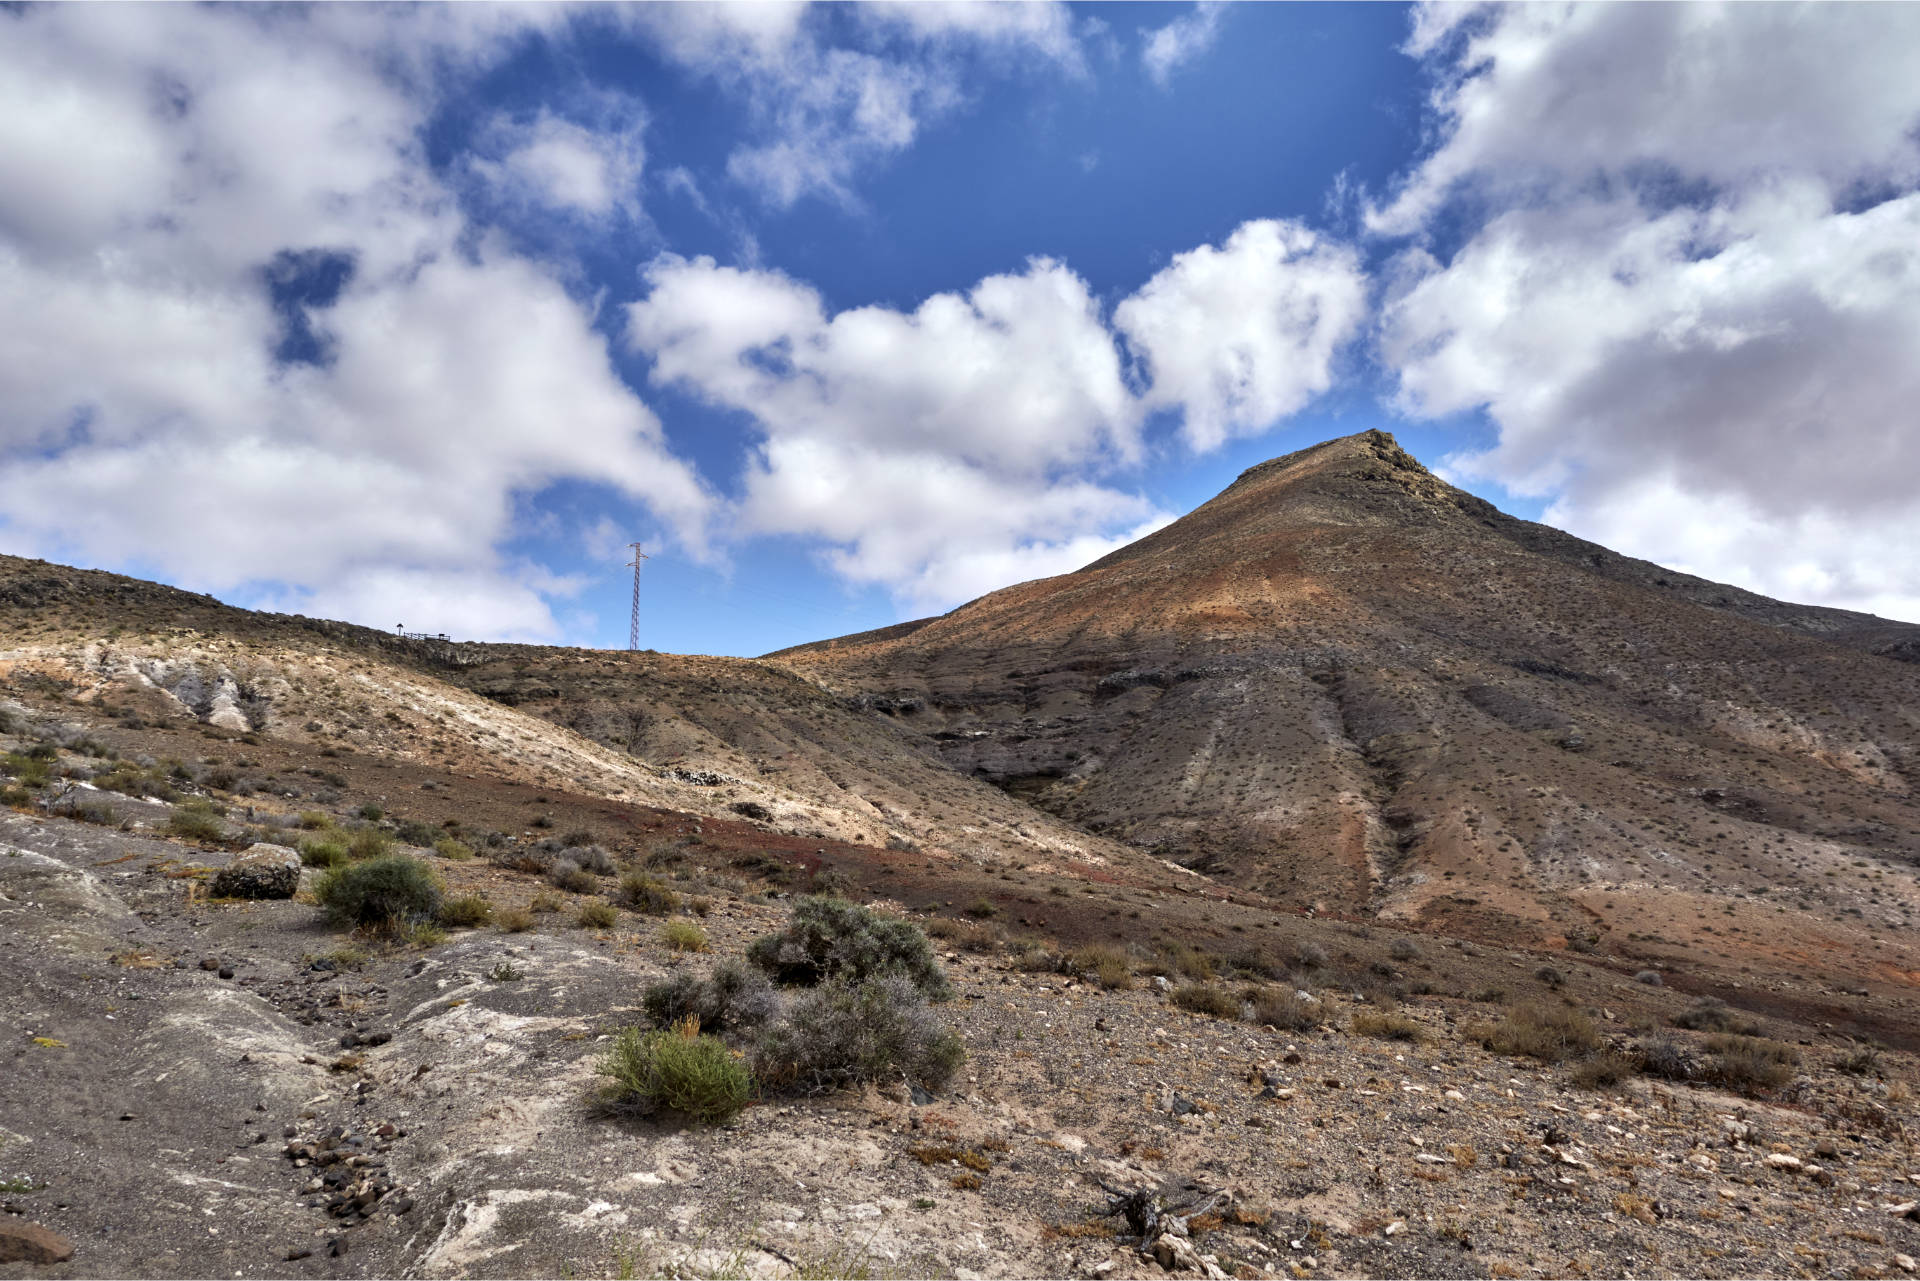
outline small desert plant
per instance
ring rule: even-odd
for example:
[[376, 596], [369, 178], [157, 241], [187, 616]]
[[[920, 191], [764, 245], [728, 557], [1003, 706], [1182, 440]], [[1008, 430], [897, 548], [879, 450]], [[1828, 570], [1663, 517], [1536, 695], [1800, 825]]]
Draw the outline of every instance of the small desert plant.
[[561, 837], [561, 845], [568, 848], [591, 846], [595, 844], [595, 836], [590, 830], [582, 829], [577, 829], [567, 833]]
[[1238, 1019], [1242, 1007], [1239, 998], [1219, 987], [1205, 983], [1188, 983], [1175, 988], [1170, 997], [1171, 1002], [1177, 1007], [1194, 1013], [1222, 1019]]
[[976, 919], [989, 919], [999, 915], [1000, 909], [991, 901], [983, 897], [976, 900], [965, 909], [967, 915]]
[[409, 856], [395, 855], [350, 865], [327, 873], [316, 886], [316, 896], [335, 925], [399, 928], [431, 921], [441, 908], [443, 893], [438, 878], [426, 864]]
[[304, 865], [321, 868], [335, 868], [345, 865], [350, 859], [345, 841], [330, 837], [311, 837], [300, 841], [299, 852]]
[[1650, 986], [1663, 986], [1663, 977], [1657, 970], [1646, 969], [1637, 972], [1634, 976], [1635, 982]]
[[611, 1080], [601, 1091], [601, 1103], [611, 1109], [650, 1113], [663, 1109], [676, 1112], [702, 1124], [721, 1124], [736, 1116], [751, 1100], [755, 1086], [750, 1072], [716, 1037], [698, 1034], [697, 1025], [689, 1021], [670, 1029], [645, 1032], [630, 1027], [619, 1034], [598, 1065], [598, 1072]]
[[383, 858], [393, 854], [394, 842], [391, 836], [378, 828], [363, 826], [354, 830], [348, 838], [347, 851], [350, 858], [356, 861]]
[[533, 896], [529, 903], [529, 912], [541, 914], [559, 912], [564, 906], [564, 900], [550, 891], [540, 891]]
[[1213, 959], [1207, 952], [1176, 942], [1162, 946], [1149, 967], [1154, 973], [1165, 976], [1177, 975], [1193, 982], [1203, 982], [1213, 979], [1215, 971]]
[[437, 855], [452, 861], [466, 861], [474, 858], [474, 852], [470, 846], [455, 837], [444, 835], [438, 838], [432, 843], [432, 847]]
[[1706, 998], [1670, 1020], [1674, 1026], [1690, 1030], [1756, 1036], [1762, 1028], [1752, 1017], [1728, 1007], [1724, 1002], [1711, 998]]
[[1254, 997], [1249, 1021], [1257, 1025], [1271, 1026], [1281, 1031], [1306, 1031], [1319, 1026], [1323, 1019], [1323, 1006], [1318, 1002], [1304, 998], [1294, 991], [1266, 989]]
[[1669, 1080], [1684, 1081], [1696, 1079], [1700, 1074], [1700, 1066], [1694, 1055], [1684, 1046], [1669, 1038], [1662, 1037], [1638, 1043], [1636, 1047], [1639, 1071], [1645, 1075]]
[[358, 817], [369, 822], [379, 822], [384, 816], [384, 811], [379, 805], [369, 802], [361, 806], [358, 811]]
[[1799, 1059], [1797, 1051], [1791, 1046], [1762, 1038], [1721, 1033], [1708, 1039], [1707, 1048], [1713, 1057], [1707, 1074], [1714, 1083], [1750, 1096], [1778, 1088], [1790, 1081]]
[[1350, 1021], [1350, 1031], [1355, 1034], [1412, 1043], [1420, 1042], [1424, 1035], [1419, 1025], [1403, 1014], [1374, 1011], [1355, 1012]]
[[399, 840], [408, 845], [419, 848], [433, 848], [442, 835], [439, 830], [429, 824], [415, 820], [406, 820], [398, 823], [396, 827], [396, 833]]
[[604, 899], [593, 899], [581, 905], [576, 919], [579, 927], [591, 929], [606, 929], [614, 926], [618, 919], [618, 908], [611, 902]]
[[332, 826], [333, 822], [332, 817], [323, 811], [313, 810], [300, 812], [297, 818], [297, 826], [304, 830], [320, 830]]
[[641, 1001], [650, 1021], [662, 1028], [692, 1017], [703, 1028], [714, 1031], [763, 1025], [778, 1013], [778, 998], [762, 972], [734, 958], [719, 963], [705, 980], [684, 971], [646, 989]]
[[489, 923], [493, 916], [492, 904], [482, 895], [466, 895], [456, 898], [448, 899], [442, 906], [437, 919], [443, 925], [455, 928], [474, 928]]
[[704, 918], [709, 915], [712, 909], [712, 900], [704, 896], [695, 896], [686, 900], [685, 905], [686, 909], [696, 916]]
[[1565, 975], [1558, 970], [1551, 966], [1543, 966], [1535, 971], [1534, 977], [1549, 988], [1556, 990], [1563, 986], [1566, 980]]
[[597, 876], [611, 876], [618, 870], [610, 854], [604, 849], [596, 845], [589, 844], [581, 846], [569, 847], [567, 857], [584, 870]]
[[620, 901], [629, 907], [644, 914], [660, 916], [670, 913], [678, 906], [679, 896], [660, 879], [642, 872], [631, 872], [621, 879], [619, 890]]
[[566, 892], [578, 894], [593, 894], [598, 888], [597, 878], [568, 859], [555, 862], [549, 874], [549, 882], [556, 888]]
[[524, 977], [524, 972], [510, 962], [503, 960], [490, 969], [486, 976], [491, 982], [500, 983], [518, 981]]
[[1596, 1053], [1576, 1063], [1568, 1075], [1571, 1083], [1584, 1088], [1606, 1088], [1615, 1086], [1632, 1077], [1639, 1066], [1635, 1059], [1615, 1051], [1608, 1050]]
[[225, 824], [208, 806], [188, 803], [178, 808], [168, 817], [167, 830], [170, 835], [200, 842], [219, 841], [225, 834]]
[[1389, 954], [1393, 959], [1404, 963], [1413, 961], [1421, 957], [1421, 951], [1418, 945], [1414, 940], [1402, 937], [1394, 939], [1389, 948]]
[[904, 1077], [931, 1090], [944, 1086], [965, 1057], [959, 1037], [945, 1026], [923, 1000], [921, 991], [904, 972], [887, 972], [861, 982], [833, 980], [795, 999], [783, 1018], [766, 1026], [756, 1040], [751, 1055], [757, 1077], [778, 1088], [819, 1093], [869, 1080]]
[[1578, 1010], [1536, 1002], [1513, 1007], [1499, 1023], [1470, 1029], [1467, 1034], [1495, 1052], [1516, 1057], [1532, 1057], [1545, 1062], [1555, 1063], [1585, 1055], [1600, 1045], [1600, 1037], [1591, 1020]]
[[532, 929], [535, 922], [533, 914], [525, 908], [501, 908], [494, 914], [494, 922], [501, 931], [512, 933], [524, 932]]
[[1877, 1046], [1865, 1045], [1854, 1048], [1833, 1061], [1832, 1066], [1835, 1070], [1852, 1075], [1879, 1075], [1881, 1052]]
[[924, 934], [910, 922], [882, 915], [839, 899], [804, 897], [795, 902], [792, 918], [786, 930], [754, 940], [747, 957], [782, 983], [810, 985], [837, 978], [855, 986], [878, 974], [899, 973], [930, 999], [944, 999], [952, 992]]
[[1301, 942], [1294, 948], [1294, 961], [1300, 968], [1309, 971], [1321, 968], [1328, 964], [1328, 955], [1323, 947], [1314, 942]]
[[1074, 973], [1091, 976], [1108, 990], [1130, 990], [1133, 986], [1132, 966], [1126, 952], [1116, 947], [1101, 945], [1094, 945], [1077, 950], [1067, 962]]
[[698, 923], [683, 918], [666, 921], [661, 930], [661, 940], [671, 950], [677, 952], [706, 952], [709, 945], [706, 933]]

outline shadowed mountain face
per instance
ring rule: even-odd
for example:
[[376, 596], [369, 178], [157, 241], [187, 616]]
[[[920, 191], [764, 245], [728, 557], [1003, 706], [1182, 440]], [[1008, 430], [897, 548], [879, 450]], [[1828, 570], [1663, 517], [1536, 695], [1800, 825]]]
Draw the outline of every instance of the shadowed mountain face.
[[1516, 520], [1435, 478], [1384, 433], [1367, 432], [1261, 464], [1191, 515], [1075, 574], [1014, 586], [929, 621], [790, 650], [771, 657], [848, 695], [861, 695], [931, 741], [946, 761], [1086, 830], [1144, 847], [1220, 880], [1306, 906], [1533, 941], [1678, 941], [1712, 913], [1706, 942], [1790, 965], [1836, 926], [1873, 932], [1909, 924], [1920, 845], [1920, 703], [1919, 628], [1846, 612], [1789, 605], [1631, 560], [1547, 527]]

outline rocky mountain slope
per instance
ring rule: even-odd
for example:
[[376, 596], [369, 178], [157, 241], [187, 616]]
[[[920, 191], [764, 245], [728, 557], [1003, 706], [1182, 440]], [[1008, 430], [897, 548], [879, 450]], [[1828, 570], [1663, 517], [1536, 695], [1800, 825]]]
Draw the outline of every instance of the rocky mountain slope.
[[1787, 969], [1837, 949], [1866, 953], [1911, 926], [1920, 837], [1920, 666], [1905, 660], [1920, 629], [1843, 612], [1788, 605], [1632, 561], [1548, 528], [1512, 519], [1437, 479], [1381, 432], [1368, 432], [1261, 464], [1191, 515], [1077, 573], [1007, 588], [934, 620], [786, 651], [771, 658], [849, 696], [865, 697], [933, 744], [947, 762], [1079, 827], [1163, 854], [1216, 880], [1305, 906], [1490, 936], [1614, 946], [1655, 956], [1671, 946], [1741, 954]]

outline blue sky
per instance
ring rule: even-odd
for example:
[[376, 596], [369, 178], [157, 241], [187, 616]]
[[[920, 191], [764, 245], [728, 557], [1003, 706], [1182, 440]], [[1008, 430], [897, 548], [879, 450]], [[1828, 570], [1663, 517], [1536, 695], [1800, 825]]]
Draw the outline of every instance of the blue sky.
[[246, 604], [475, 637], [623, 646], [629, 581], [622, 545], [646, 542], [642, 644], [670, 651], [749, 654], [946, 609], [992, 587], [1073, 568], [1207, 500], [1247, 465], [1321, 439], [1378, 425], [1477, 494], [1631, 553], [1784, 597], [1920, 619], [1919, 509], [1920, 91], [1909, 71], [1920, 31], [1912, 6], [959, 5], [25, 9], [0, 18], [0, 550], [137, 573]]

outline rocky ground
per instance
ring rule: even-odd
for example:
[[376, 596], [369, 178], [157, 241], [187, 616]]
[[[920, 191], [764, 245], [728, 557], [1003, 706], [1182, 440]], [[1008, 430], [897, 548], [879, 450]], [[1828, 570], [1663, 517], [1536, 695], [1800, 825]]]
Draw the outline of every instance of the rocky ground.
[[[787, 907], [753, 888], [684, 868], [685, 888], [705, 891], [710, 954], [674, 954], [659, 940], [660, 919], [626, 914], [607, 931], [573, 927], [569, 901], [527, 932], [473, 929], [424, 946], [368, 944], [328, 930], [310, 902], [209, 902], [204, 883], [233, 853], [159, 837], [152, 803], [109, 825], [14, 813], [0, 817], [0, 966], [20, 979], [0, 994], [8, 1057], [0, 1108], [5, 1225], [38, 1224], [73, 1244], [66, 1263], [0, 1262], [5, 1276], [1167, 1275], [1109, 1195], [1154, 1189], [1170, 1211], [1205, 1207], [1159, 1255], [1189, 1274], [1322, 1276], [1903, 1275], [1920, 1249], [1920, 1158], [1912, 1150], [1911, 1062], [1891, 1053], [1861, 1077], [1826, 1066], [1845, 1047], [1803, 1036], [1801, 1074], [1767, 1100], [1641, 1079], [1605, 1090], [1573, 1086], [1565, 1070], [1486, 1053], [1462, 1033], [1500, 1006], [1459, 996], [1410, 996], [1401, 1008], [1420, 1040], [1381, 1040], [1350, 1028], [1393, 998], [1322, 987], [1327, 1027], [1291, 1033], [1182, 1012], [1147, 976], [1129, 992], [1026, 969], [988, 936], [944, 955], [958, 996], [945, 1008], [970, 1054], [951, 1092], [918, 1101], [903, 1086], [808, 1100], [768, 1097], [721, 1129], [604, 1118], [588, 1103], [604, 1038], [637, 1019], [640, 989], [678, 964], [704, 967], [781, 924]], [[1618, 1041], [1682, 998], [1618, 978], [1580, 992]], [[1528, 973], [1534, 958], [1429, 940], [1407, 974]], [[439, 862], [452, 890], [485, 893], [501, 907], [533, 901], [544, 881], [483, 862]]]

